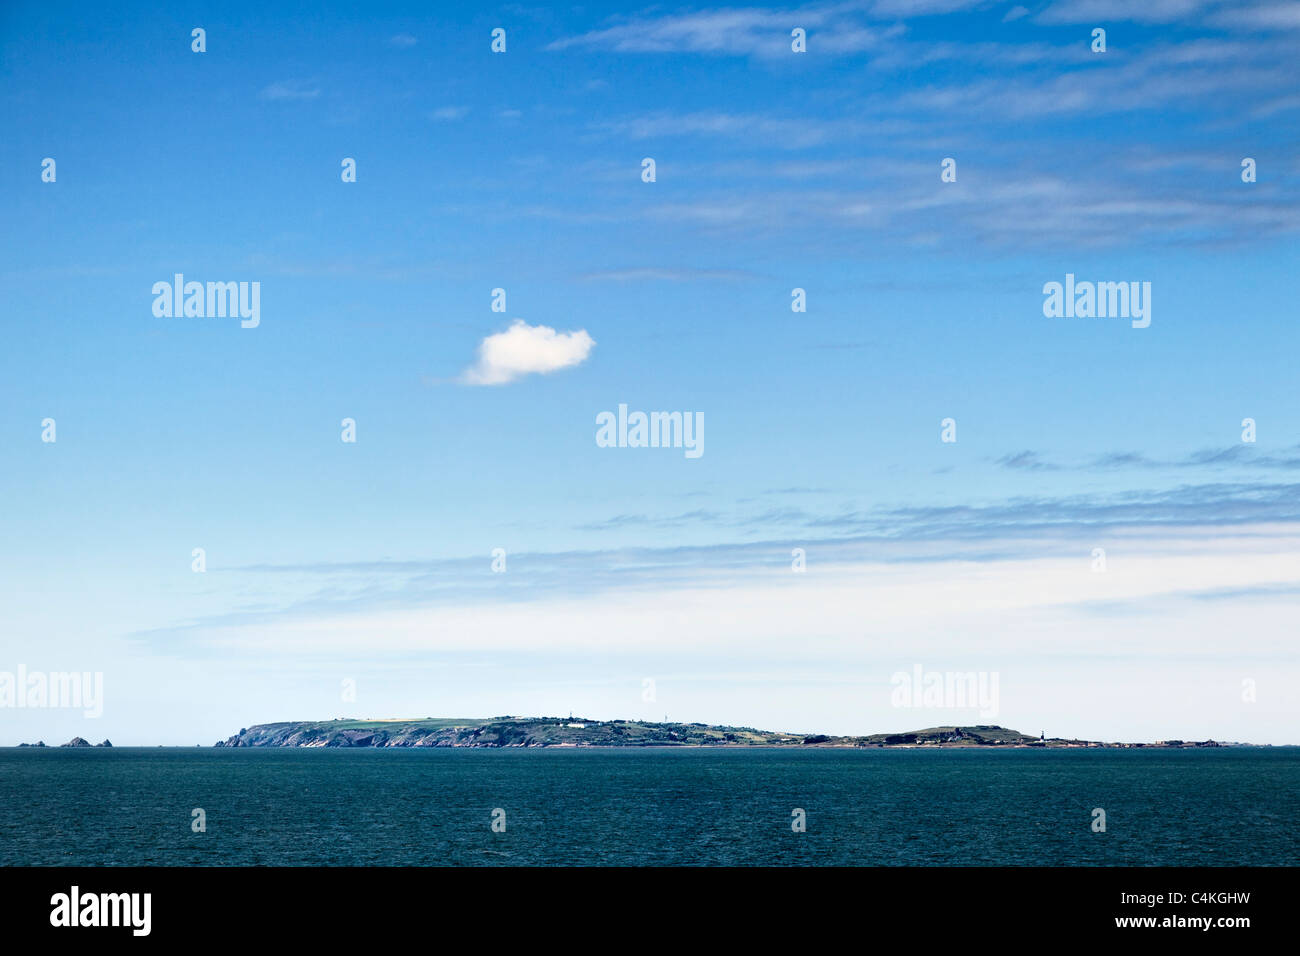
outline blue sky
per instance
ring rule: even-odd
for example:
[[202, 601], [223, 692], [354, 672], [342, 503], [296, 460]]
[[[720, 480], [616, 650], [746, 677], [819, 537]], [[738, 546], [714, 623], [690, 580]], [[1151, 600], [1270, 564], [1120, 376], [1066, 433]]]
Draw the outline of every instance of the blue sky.
[[[784, 6], [543, 8], [469, 5], [124, 5], [111, 17], [78, 5], [7, 4], [0, 14], [4, 347], [0, 352], [0, 536], [6, 613], [0, 669], [103, 670], [106, 708], [93, 726], [69, 711], [0, 711], [0, 743], [82, 734], [128, 743], [206, 743], [253, 722], [290, 718], [567, 712], [714, 721], [848, 733], [975, 721], [970, 713], [891, 710], [889, 675], [913, 667], [1000, 672], [1006, 725], [1098, 737], [1203, 737], [1293, 742], [1294, 618], [1300, 579], [1300, 425], [1295, 380], [1300, 15], [1295, 4], [1073, 0], [1033, 4], [881, 1]], [[594, 340], [581, 362], [500, 385], [463, 384], [483, 342], [518, 321]], [[1044, 318], [1042, 285], [1065, 277], [1152, 283], [1152, 321]], [[260, 281], [261, 322], [153, 316], [151, 286], [179, 272], [196, 281]], [[595, 416], [618, 407], [701, 412], [706, 451], [596, 447]], [[790, 52], [792, 28], [807, 30], [807, 53]], [[341, 419], [356, 419], [358, 442], [340, 441]], [[807, 290], [807, 313], [790, 311], [792, 288]], [[944, 157], [957, 159], [957, 182], [939, 181]], [[357, 182], [340, 181], [342, 158], [356, 158]], [[1259, 680], [1258, 701], [1241, 702], [1243, 679]], [[789, 569], [794, 547], [809, 554], [805, 575]], [[507, 52], [489, 51], [494, 27], [507, 30]], [[507, 289], [507, 312], [490, 311], [492, 289]], [[206, 549], [207, 573], [191, 572], [192, 548]], [[190, 51], [192, 28], [206, 29], [207, 52]], [[358, 681], [357, 702], [340, 701], [342, 679]], [[1257, 182], [1241, 182], [1242, 158], [1257, 161]], [[946, 417], [957, 420], [957, 443], [939, 441]], [[57, 420], [57, 443], [40, 441], [44, 418]], [[1107, 30], [1106, 53], [1089, 49], [1094, 27]], [[1089, 567], [1096, 546], [1110, 559], [1104, 576]], [[496, 547], [509, 554], [504, 575], [489, 570]], [[1241, 442], [1243, 418], [1257, 421], [1257, 442]], [[656, 159], [656, 182], [641, 181], [642, 158]]]

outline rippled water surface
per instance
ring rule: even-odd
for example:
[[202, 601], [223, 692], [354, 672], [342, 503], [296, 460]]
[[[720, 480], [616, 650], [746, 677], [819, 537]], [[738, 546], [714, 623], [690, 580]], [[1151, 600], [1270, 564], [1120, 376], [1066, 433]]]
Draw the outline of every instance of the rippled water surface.
[[[473, 864], [944, 865], [1279, 865], [1300, 863], [1300, 748], [1244, 748], [1177, 751], [669, 750], [256, 750], [118, 748], [111, 750], [0, 750], [0, 864], [411, 865]], [[1107, 832], [1091, 832], [1094, 807], [1106, 810]], [[193, 809], [206, 811], [207, 832], [191, 832]], [[792, 810], [806, 812], [807, 831], [792, 832]], [[505, 810], [505, 833], [490, 829], [495, 808]]]

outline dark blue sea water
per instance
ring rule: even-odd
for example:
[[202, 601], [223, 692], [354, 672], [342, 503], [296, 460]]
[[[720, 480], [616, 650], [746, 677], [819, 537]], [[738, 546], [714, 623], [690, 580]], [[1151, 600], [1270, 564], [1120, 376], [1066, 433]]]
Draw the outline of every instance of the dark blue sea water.
[[[54, 865], [321, 865], [684, 864], [707, 865], [1293, 865], [1300, 862], [1300, 748], [1153, 751], [953, 750], [446, 750], [118, 749], [110, 750], [0, 750], [0, 865]], [[1093, 808], [1106, 810], [1107, 832], [1091, 832]], [[205, 809], [207, 832], [191, 832], [192, 809]], [[791, 831], [793, 809], [806, 810], [807, 831]], [[506, 832], [491, 832], [493, 808], [505, 810]]]

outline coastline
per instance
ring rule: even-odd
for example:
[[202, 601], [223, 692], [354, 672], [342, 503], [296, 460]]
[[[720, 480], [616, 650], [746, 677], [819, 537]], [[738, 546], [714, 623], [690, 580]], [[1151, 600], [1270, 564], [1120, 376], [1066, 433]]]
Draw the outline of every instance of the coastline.
[[[1283, 746], [1232, 741], [1168, 739], [1151, 742], [1102, 741], [1029, 735], [997, 725], [948, 725], [903, 732], [858, 735], [797, 734], [726, 725], [576, 718], [503, 716], [486, 720], [451, 718], [286, 721], [249, 726], [210, 746], [217, 749], [276, 748], [305, 749], [660, 749], [867, 750], [1033, 750], [1175, 750]], [[18, 744], [16, 749], [118, 749], [108, 741], [94, 745], [77, 736], [67, 743], [51, 747], [42, 742]]]

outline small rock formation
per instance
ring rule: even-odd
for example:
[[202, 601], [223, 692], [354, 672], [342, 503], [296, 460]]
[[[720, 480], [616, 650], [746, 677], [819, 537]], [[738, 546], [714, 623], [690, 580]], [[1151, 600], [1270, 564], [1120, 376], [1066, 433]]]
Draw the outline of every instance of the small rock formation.
[[110, 748], [113, 746], [109, 740], [105, 739], [102, 743], [93, 746], [104, 748]]
[[81, 737], [75, 737], [67, 743], [60, 746], [62, 747], [90, 747], [92, 746], [88, 741]]
[[29, 747], [40, 748], [45, 748], [46, 746], [43, 741], [39, 741], [35, 744], [21, 743], [18, 746], [21, 748]]

